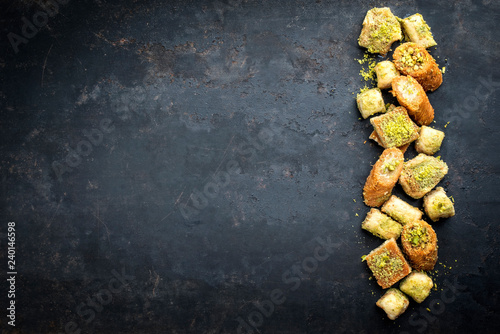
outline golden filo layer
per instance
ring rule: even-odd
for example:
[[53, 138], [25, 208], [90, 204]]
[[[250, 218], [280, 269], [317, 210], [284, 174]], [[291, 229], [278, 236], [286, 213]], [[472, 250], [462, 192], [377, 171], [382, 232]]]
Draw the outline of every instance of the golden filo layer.
[[[370, 134], [369, 139], [373, 140], [378, 144], [383, 147], [385, 147], [380, 139], [380, 138], [375, 130]], [[410, 143], [408, 143], [404, 145], [398, 147], [402, 152], [404, 154], [410, 145]]]
[[367, 255], [365, 259], [377, 282], [383, 289], [387, 289], [406, 276], [411, 273], [412, 269], [404, 257], [394, 238], [393, 238], [386, 241]]
[[421, 198], [435, 187], [444, 177], [448, 172], [448, 167], [445, 162], [435, 157], [420, 153], [414, 158], [405, 162], [402, 171], [400, 175], [399, 182], [406, 194], [415, 199]]
[[400, 106], [395, 108], [390, 112], [371, 118], [370, 121], [376, 132], [378, 139], [384, 148], [400, 147], [412, 142], [419, 137], [419, 128], [409, 116], [407, 111], [404, 107]]
[[392, 93], [401, 105], [406, 108], [409, 116], [419, 125], [429, 125], [434, 119], [434, 110], [422, 86], [411, 76], [400, 76], [393, 79], [392, 84]]
[[394, 63], [397, 69], [401, 74], [408, 75], [416, 79], [422, 86], [425, 91], [435, 91], [442, 83], [442, 73], [435, 60], [425, 48], [413, 42], [408, 42], [402, 44], [396, 48], [393, 55]]
[[392, 148], [385, 149], [373, 167], [367, 179], [363, 189], [363, 193], [364, 201], [367, 206], [374, 207], [380, 206], [391, 196], [393, 188], [397, 182], [401, 173], [404, 162], [404, 156], [400, 149], [394, 147]]
[[422, 220], [418, 220], [409, 223], [403, 226], [403, 230], [401, 234], [401, 242], [403, 250], [407, 257], [413, 269], [419, 271], [426, 271], [433, 270], [438, 258], [437, 249], [437, 236], [431, 225]]

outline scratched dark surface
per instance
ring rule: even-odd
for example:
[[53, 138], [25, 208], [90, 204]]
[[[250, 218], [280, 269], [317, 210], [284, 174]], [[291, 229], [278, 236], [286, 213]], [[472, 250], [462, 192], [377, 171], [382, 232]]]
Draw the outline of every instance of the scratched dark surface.
[[[500, 17], [499, 1], [452, 1], [445, 4], [420, 1], [129, 1], [93, 1], [62, 3], [38, 32], [25, 28], [32, 36], [19, 43], [17, 54], [8, 38], [10, 32], [22, 36], [23, 19], [44, 24], [40, 6], [28, 1], [2, 2], [0, 14], [1, 205], [0, 234], [2, 278], [7, 271], [7, 222], [16, 221], [16, 328], [7, 325], [7, 282], [1, 281], [1, 333], [493, 333], [500, 329], [499, 282], [499, 140], [500, 42], [497, 27]], [[368, 208], [362, 204], [362, 185], [382, 149], [367, 139], [372, 129], [368, 121], [360, 121], [353, 94], [366, 84], [359, 74], [364, 51], [356, 44], [366, 10], [386, 4], [400, 18], [420, 11], [431, 27], [439, 46], [430, 49], [440, 66], [446, 66], [443, 86], [428, 96], [437, 113], [434, 126], [447, 134], [439, 154], [451, 169], [441, 184], [455, 200], [456, 216], [434, 224], [439, 240], [439, 263], [432, 274], [438, 288], [420, 305], [412, 301], [407, 312], [392, 322], [374, 304], [383, 293], [360, 258], [382, 242], [359, 228]], [[398, 187], [393, 191], [418, 207], [422, 201], [409, 200]], [[416, 155], [411, 148], [405, 158]]]

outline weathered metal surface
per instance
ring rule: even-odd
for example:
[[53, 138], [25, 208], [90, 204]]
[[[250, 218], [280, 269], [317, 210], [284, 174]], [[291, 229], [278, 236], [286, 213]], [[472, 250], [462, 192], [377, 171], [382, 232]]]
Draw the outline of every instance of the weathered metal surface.
[[[22, 30], [25, 21], [43, 23], [42, 7], [25, 2], [3, 6], [0, 60], [1, 153], [1, 260], [6, 264], [7, 221], [17, 222], [17, 332], [1, 318], [2, 333], [110, 333], [238, 333], [257, 333], [494, 332], [499, 324], [498, 197], [500, 159], [496, 153], [499, 132], [498, 93], [500, 87], [498, 23], [500, 8], [496, 1], [456, 1], [444, 4], [419, 1], [222, 1], [96, 1], [62, 3], [39, 31]], [[446, 69], [443, 86], [428, 96], [437, 113], [435, 126], [447, 132], [440, 154], [451, 170], [441, 184], [456, 201], [456, 217], [434, 224], [439, 240], [439, 262], [433, 275], [438, 287], [422, 305], [414, 304], [396, 321], [389, 321], [375, 303], [383, 292], [372, 279], [362, 257], [381, 242], [359, 228], [368, 208], [362, 204], [362, 185], [382, 149], [367, 139], [372, 129], [368, 121], [360, 121], [353, 96], [365, 83], [359, 74], [364, 50], [356, 44], [366, 10], [387, 4], [400, 18], [419, 11], [432, 28], [438, 46], [430, 51]], [[7, 37], [11, 31], [24, 39], [16, 52]]]

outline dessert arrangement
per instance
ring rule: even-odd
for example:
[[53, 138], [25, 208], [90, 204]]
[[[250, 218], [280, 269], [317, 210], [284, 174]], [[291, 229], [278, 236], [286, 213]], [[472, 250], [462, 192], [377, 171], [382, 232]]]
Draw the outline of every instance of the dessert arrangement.
[[[431, 224], [425, 221], [424, 214], [432, 223], [455, 215], [454, 204], [443, 187], [436, 187], [448, 172], [448, 164], [433, 155], [439, 151], [445, 136], [444, 132], [432, 127], [435, 112], [427, 94], [439, 88], [443, 81], [442, 72], [427, 48], [437, 45], [429, 27], [420, 13], [415, 14], [403, 19], [396, 17], [389, 8], [372, 8], [367, 12], [358, 41], [360, 46], [366, 48], [368, 52], [386, 58], [394, 42], [401, 41], [392, 54], [392, 59], [385, 59], [369, 66], [376, 75], [377, 86], [372, 88], [366, 87], [355, 97], [362, 119], [369, 119], [374, 131], [368, 137], [384, 149], [367, 178], [363, 190], [364, 203], [371, 208], [361, 225], [362, 229], [385, 241], [363, 258], [380, 287], [388, 290], [375, 304], [385, 311], [389, 319], [395, 320], [410, 306], [410, 298], [417, 303], [422, 303], [429, 295], [435, 284], [427, 272], [433, 270], [438, 258], [438, 238]], [[397, 184], [413, 199], [423, 198], [423, 211], [391, 193]], [[383, 90], [388, 90], [398, 101], [399, 106], [384, 103]], [[405, 160], [405, 153], [413, 142], [417, 156]]]

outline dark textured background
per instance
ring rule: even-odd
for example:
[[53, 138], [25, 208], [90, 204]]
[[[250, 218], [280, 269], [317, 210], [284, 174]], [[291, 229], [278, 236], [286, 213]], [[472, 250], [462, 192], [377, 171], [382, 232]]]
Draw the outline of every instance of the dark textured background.
[[[17, 328], [11, 330], [2, 311], [1, 333], [64, 333], [79, 330], [83, 333], [237, 333], [238, 317], [260, 325], [254, 333], [450, 333], [467, 332], [492, 333], [499, 329], [499, 229], [498, 220], [500, 159], [498, 155], [500, 71], [498, 65], [500, 46], [497, 25], [500, 20], [499, 1], [453, 1], [445, 3], [417, 1], [132, 1], [70, 1], [33, 37], [15, 53], [7, 38], [9, 31], [21, 35], [22, 17], [30, 19], [41, 9], [30, 1], [2, 2], [0, 43], [1, 171], [0, 268], [6, 268], [7, 221], [17, 222]], [[362, 203], [361, 187], [382, 149], [366, 139], [372, 130], [368, 121], [360, 121], [353, 96], [365, 83], [359, 75], [364, 50], [356, 45], [365, 11], [375, 6], [388, 6], [401, 18], [419, 11], [431, 26], [439, 46], [430, 50], [441, 66], [447, 66], [443, 86], [429, 96], [436, 111], [435, 126], [447, 133], [440, 154], [451, 169], [441, 184], [456, 201], [456, 217], [433, 224], [439, 239], [439, 263], [432, 274], [438, 286], [421, 306], [412, 301], [406, 313], [393, 323], [374, 304], [383, 293], [360, 258], [381, 242], [359, 228], [367, 209]], [[112, 130], [88, 152], [58, 179], [52, 163], [66, 164], [65, 160], [86, 138], [83, 132], [98, 128], [103, 120], [112, 122]], [[190, 196], [213, 184], [212, 175], [228, 171], [228, 163], [239, 167], [205, 203], [194, 203]], [[333, 243], [332, 254], [307, 272], [292, 266], [310, 263], [320, 237]], [[277, 288], [287, 299], [260, 322], [254, 302], [264, 303]], [[114, 273], [130, 275], [127, 288], [110, 293]], [[5, 309], [7, 284], [2, 278], [1, 309]], [[103, 305], [89, 306], [93, 300], [111, 297]]]

